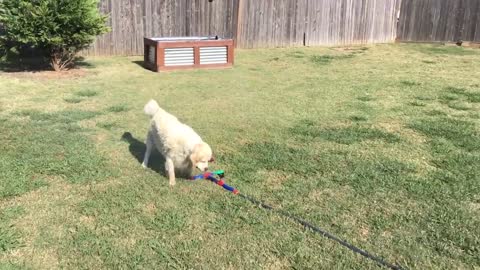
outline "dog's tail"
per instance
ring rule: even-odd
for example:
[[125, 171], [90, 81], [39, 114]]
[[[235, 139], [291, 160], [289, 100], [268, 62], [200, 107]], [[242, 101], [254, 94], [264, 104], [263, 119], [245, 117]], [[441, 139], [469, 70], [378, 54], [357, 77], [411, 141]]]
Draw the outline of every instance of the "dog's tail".
[[149, 115], [150, 116], [154, 116], [160, 108], [158, 104], [155, 100], [152, 99], [145, 105], [144, 110], [145, 114]]

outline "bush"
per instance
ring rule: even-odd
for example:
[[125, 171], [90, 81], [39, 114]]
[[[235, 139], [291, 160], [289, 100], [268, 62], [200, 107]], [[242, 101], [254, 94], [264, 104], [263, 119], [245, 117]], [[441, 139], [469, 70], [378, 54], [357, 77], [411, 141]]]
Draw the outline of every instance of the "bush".
[[4, 48], [0, 50], [6, 51], [12, 48], [19, 50], [26, 47], [33, 48], [42, 52], [49, 61], [51, 66], [57, 71], [67, 69], [73, 66], [76, 54], [81, 50], [86, 48], [94, 41], [95, 37], [108, 31], [108, 27], [105, 26], [107, 17], [100, 14], [97, 8], [98, 0], [0, 0], [0, 23], [2, 34], [0, 37], [0, 46]]

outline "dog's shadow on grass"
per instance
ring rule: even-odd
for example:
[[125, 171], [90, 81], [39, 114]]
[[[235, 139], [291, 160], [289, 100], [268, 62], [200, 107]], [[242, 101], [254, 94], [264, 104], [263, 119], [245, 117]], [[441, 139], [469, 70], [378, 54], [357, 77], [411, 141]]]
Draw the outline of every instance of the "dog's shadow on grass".
[[[129, 150], [133, 157], [135, 157], [139, 163], [140, 167], [142, 163], [146, 149], [145, 143], [133, 137], [133, 136], [130, 132], [126, 132], [122, 135], [121, 139], [125, 141], [129, 144]], [[161, 154], [160, 154], [155, 150], [153, 150], [151, 156], [149, 160], [148, 168], [149, 168], [162, 175], [165, 176], [165, 170], [164, 163], [165, 165], [165, 160]]]

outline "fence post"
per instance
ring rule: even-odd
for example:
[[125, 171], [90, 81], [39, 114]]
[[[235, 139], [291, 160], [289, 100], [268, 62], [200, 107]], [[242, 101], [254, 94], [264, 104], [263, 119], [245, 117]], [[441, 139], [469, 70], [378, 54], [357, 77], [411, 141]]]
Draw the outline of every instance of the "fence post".
[[457, 11], [455, 14], [455, 22], [454, 31], [453, 42], [457, 43], [457, 45], [461, 45], [462, 44], [462, 40], [464, 27], [465, 21], [464, 22], [465, 12], [464, 0], [459, 0], [458, 4]]
[[242, 0], [237, 0], [237, 4], [236, 15], [237, 18], [236, 23], [236, 31], [234, 39], [235, 44], [235, 48], [239, 47], [238, 46], [239, 40], [241, 36], [242, 27], [243, 21], [243, 17], [244, 1]]

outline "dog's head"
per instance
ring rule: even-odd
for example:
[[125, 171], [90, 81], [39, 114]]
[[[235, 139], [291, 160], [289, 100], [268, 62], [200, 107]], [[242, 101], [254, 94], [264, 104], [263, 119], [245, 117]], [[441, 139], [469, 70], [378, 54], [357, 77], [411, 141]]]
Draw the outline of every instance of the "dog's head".
[[210, 147], [207, 143], [201, 142], [203, 143], [196, 144], [193, 149], [192, 154], [191, 152], [190, 158], [192, 165], [202, 171], [207, 171], [208, 169], [208, 164], [213, 161], [213, 156], [212, 151]]

